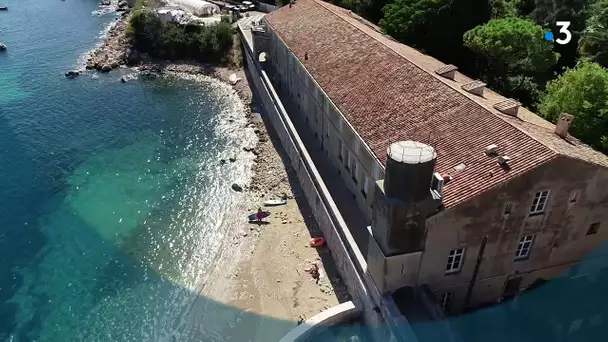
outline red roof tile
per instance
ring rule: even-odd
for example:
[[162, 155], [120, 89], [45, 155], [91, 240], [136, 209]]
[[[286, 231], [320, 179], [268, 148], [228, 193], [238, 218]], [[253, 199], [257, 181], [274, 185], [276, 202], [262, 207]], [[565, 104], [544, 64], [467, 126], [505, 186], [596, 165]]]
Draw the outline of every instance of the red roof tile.
[[[386, 163], [386, 151], [389, 144], [399, 140], [414, 140], [427, 143], [435, 147], [438, 155], [436, 167], [437, 172], [451, 174], [454, 178], [444, 189], [444, 205], [449, 208], [553, 158], [558, 155], [555, 146], [562, 146], [551, 137], [533, 137], [524, 125], [518, 126], [510, 121], [518, 119], [497, 113], [486, 103], [479, 103], [459, 88], [473, 80], [467, 79], [461, 85], [447, 79], [443, 81], [432, 72], [443, 66], [435, 60], [414, 51], [404, 51], [410, 55], [406, 58], [403, 50], [397, 50], [395, 43], [363, 23], [347, 11], [324, 2], [313, 0], [298, 0], [292, 7], [286, 6], [268, 15], [267, 22], [298, 58], [382, 163]], [[484, 152], [485, 146], [496, 144], [501, 155], [509, 155], [510, 170], [506, 170], [499, 166], [496, 157], [487, 157]], [[455, 171], [453, 167], [462, 162], [467, 166], [463, 171]], [[412, 56], [430, 59], [414, 63]], [[554, 146], [548, 147], [541, 139], [549, 139]], [[604, 161], [603, 157], [593, 154], [594, 158]], [[411, 49], [401, 44], [398, 48]], [[306, 52], [309, 59], [303, 60]], [[445, 82], [453, 82], [454, 86]]]

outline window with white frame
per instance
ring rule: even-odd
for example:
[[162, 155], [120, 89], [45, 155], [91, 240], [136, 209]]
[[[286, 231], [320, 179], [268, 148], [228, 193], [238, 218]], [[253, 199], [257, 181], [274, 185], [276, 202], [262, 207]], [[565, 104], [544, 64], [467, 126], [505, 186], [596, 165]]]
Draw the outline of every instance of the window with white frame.
[[447, 263], [445, 273], [453, 273], [458, 272], [461, 270], [462, 266], [465, 249], [466, 248], [458, 248], [450, 251], [450, 252]]
[[442, 294], [441, 299], [441, 306], [444, 311], [449, 311], [452, 301], [454, 293], [455, 292], [446, 292]]
[[550, 190], [543, 190], [536, 193], [530, 210], [530, 214], [536, 214], [544, 212], [548, 199]]
[[356, 158], [352, 158], [352, 163], [351, 174], [352, 178], [356, 185], [358, 182], [357, 166], [357, 162]]
[[361, 191], [364, 197], [367, 198], [369, 191], [369, 178], [365, 172], [363, 176], [364, 182], [363, 187]]
[[516, 252], [516, 254], [515, 258], [518, 259], [526, 258], [529, 256], [532, 245], [534, 239], [534, 235], [527, 235], [520, 238]]
[[346, 159], [345, 168], [348, 170], [350, 170], [351, 158], [350, 152], [347, 149], [346, 154]]
[[569, 203], [573, 204], [577, 202], [578, 198], [578, 191], [573, 191], [570, 196], [570, 198]]

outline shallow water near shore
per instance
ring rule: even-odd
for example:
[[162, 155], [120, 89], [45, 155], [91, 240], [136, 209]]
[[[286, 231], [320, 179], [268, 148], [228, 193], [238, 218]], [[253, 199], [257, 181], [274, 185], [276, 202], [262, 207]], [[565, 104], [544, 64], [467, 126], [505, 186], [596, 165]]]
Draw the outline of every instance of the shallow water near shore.
[[[229, 189], [232, 182], [246, 183], [251, 177], [252, 155], [241, 151], [255, 139], [253, 131], [247, 128], [243, 105], [231, 88], [205, 77], [142, 79], [121, 83], [120, 77], [125, 71], [96, 75], [87, 73], [75, 79], [64, 79], [63, 72], [78, 67], [81, 56], [96, 45], [99, 36], [113, 19], [113, 15], [97, 16], [91, 14], [98, 8], [95, 0], [44, 1], [40, 0], [7, 0], [10, 11], [0, 14], [0, 39], [10, 49], [0, 56], [0, 206], [0, 341], [161, 340], [178, 330], [180, 318], [197, 299], [196, 289], [213, 263], [235, 218], [232, 212], [244, 196]], [[220, 165], [219, 159], [237, 156], [237, 162]]]

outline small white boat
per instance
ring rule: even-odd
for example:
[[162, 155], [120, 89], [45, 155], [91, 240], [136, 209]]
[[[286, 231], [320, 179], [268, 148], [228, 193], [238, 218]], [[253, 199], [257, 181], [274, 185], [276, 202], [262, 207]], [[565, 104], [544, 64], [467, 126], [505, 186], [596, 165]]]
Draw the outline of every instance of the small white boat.
[[274, 206], [285, 205], [287, 202], [287, 200], [281, 199], [271, 199], [273, 200], [268, 200], [264, 202], [264, 205], [267, 206]]

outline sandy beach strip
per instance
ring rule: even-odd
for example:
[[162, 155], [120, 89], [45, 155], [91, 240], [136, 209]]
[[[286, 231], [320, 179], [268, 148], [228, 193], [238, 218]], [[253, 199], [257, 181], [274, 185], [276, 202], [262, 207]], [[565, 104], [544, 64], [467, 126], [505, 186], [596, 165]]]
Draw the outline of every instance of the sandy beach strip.
[[[242, 226], [232, 227], [232, 236], [228, 237], [213, 269], [197, 288], [202, 305], [196, 305], [188, 320], [189, 330], [197, 337], [208, 341], [217, 340], [274, 342], [278, 340], [287, 332], [301, 322], [338, 303], [351, 300], [337, 273], [334, 262], [327, 247], [313, 248], [309, 246], [310, 238], [322, 236], [292, 168], [272, 128], [267, 127], [254, 98], [244, 69], [240, 67], [228, 68], [211, 64], [191, 63], [171, 63], [140, 60], [135, 70], [141, 70], [202, 75], [207, 75], [229, 84], [232, 74], [241, 79], [233, 87], [245, 105], [249, 128], [253, 127], [258, 139], [257, 145], [250, 151], [257, 156], [254, 166], [254, 175], [250, 184], [244, 185], [246, 200], [234, 214], [244, 217]], [[87, 65], [91, 68], [108, 65], [107, 71], [127, 62], [125, 58], [131, 50], [124, 35], [125, 22], [130, 16], [124, 15], [117, 20], [108, 34], [107, 40], [89, 55]], [[246, 223], [246, 215], [257, 210], [265, 200], [279, 198], [284, 194], [288, 196], [287, 205], [265, 208], [272, 213], [263, 225]], [[317, 282], [307, 271], [312, 263], [316, 263], [320, 269], [320, 278]], [[217, 312], [219, 306], [215, 302], [225, 304], [225, 314]], [[235, 35], [235, 54], [240, 44]]]
[[[294, 170], [290, 167], [279, 141], [273, 134], [259, 114], [254, 113], [258, 109], [254, 100], [243, 69], [233, 70], [216, 66], [210, 75], [226, 82], [232, 73], [241, 79], [234, 87], [245, 104], [253, 110], [247, 113], [250, 123], [254, 125], [259, 142], [252, 152], [257, 155], [253, 180], [245, 189], [247, 193], [247, 212], [242, 213], [244, 218], [246, 213], [255, 211], [265, 200], [279, 198], [284, 194], [288, 196], [288, 204], [281, 206], [263, 208], [271, 213], [265, 225], [243, 223], [234, 239], [238, 246], [238, 251], [225, 250], [210, 277], [210, 281], [201, 291], [201, 295], [240, 309], [244, 312], [259, 314], [259, 322], [254, 322], [255, 334], [248, 325], [242, 340], [238, 332], [232, 336], [232, 341], [277, 341], [290, 328], [332, 306], [351, 299], [337, 273], [333, 260], [327, 247], [313, 248], [309, 246], [310, 238], [322, 236], [298, 182]], [[317, 283], [307, 271], [314, 261], [319, 265], [321, 276]], [[272, 319], [264, 320], [264, 316], [285, 321], [280, 323]], [[237, 331], [241, 330], [237, 321], [232, 330]], [[243, 324], [252, 324], [250, 320], [242, 320]]]

